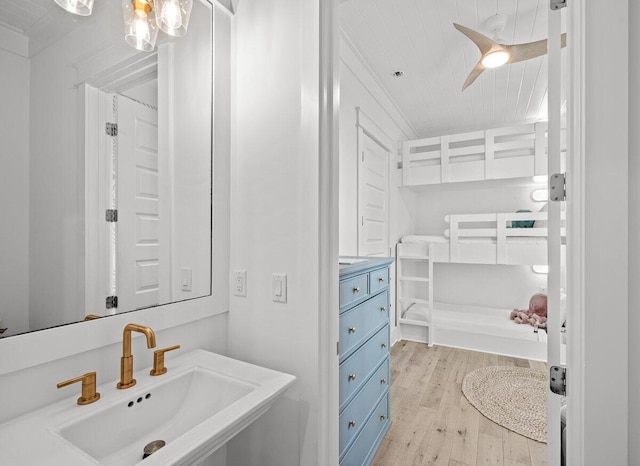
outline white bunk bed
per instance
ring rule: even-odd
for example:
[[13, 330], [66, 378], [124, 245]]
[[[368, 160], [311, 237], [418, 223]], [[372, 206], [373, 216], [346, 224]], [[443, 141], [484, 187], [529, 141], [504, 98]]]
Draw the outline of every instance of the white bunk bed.
[[[402, 145], [402, 186], [414, 186], [458, 182], [529, 177], [547, 174], [547, 122], [541, 121], [536, 123], [522, 124], [507, 127], [405, 141]], [[566, 145], [564, 141], [565, 135], [563, 131], [562, 151]]]
[[[472, 349], [533, 359], [546, 360], [546, 333], [527, 325], [518, 325], [509, 319], [510, 309], [498, 309], [433, 302], [434, 277], [433, 272], [433, 263], [455, 263], [509, 265], [547, 265], [547, 212], [530, 212], [525, 213], [506, 213], [451, 215], [446, 217], [449, 227], [443, 236], [428, 236], [412, 235], [403, 237], [396, 247], [397, 285], [396, 289], [398, 320], [404, 338], [413, 340]], [[529, 228], [511, 227], [512, 222], [535, 221], [534, 226]]]

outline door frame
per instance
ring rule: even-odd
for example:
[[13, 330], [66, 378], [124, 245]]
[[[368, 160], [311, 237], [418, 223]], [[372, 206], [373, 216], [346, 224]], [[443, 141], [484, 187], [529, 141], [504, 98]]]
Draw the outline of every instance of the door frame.
[[[337, 464], [332, 459], [337, 458], [337, 442], [334, 423], [337, 419], [336, 381], [337, 361], [335, 353], [337, 314], [330, 306], [337, 303], [336, 289], [338, 248], [337, 241], [338, 214], [337, 207], [337, 169], [339, 162], [337, 125], [339, 116], [335, 106], [339, 103], [338, 27], [338, 0], [320, 1], [320, 71], [321, 81], [320, 122], [320, 183], [319, 200], [320, 224], [320, 311], [327, 309], [327, 318], [319, 319], [320, 355], [320, 379], [329, 374], [327, 383], [322, 385], [320, 392], [318, 445], [320, 456], [318, 464]], [[579, 309], [583, 309], [585, 302], [584, 250], [585, 240], [585, 206], [584, 201], [585, 177], [584, 173], [585, 123], [584, 93], [586, 72], [584, 66], [586, 32], [585, 15], [585, 0], [570, 0], [568, 4], [568, 36], [572, 38], [569, 53], [570, 105], [568, 109], [568, 142], [571, 155], [568, 161], [571, 175], [568, 185], [568, 194], [571, 200], [571, 208], [567, 215], [568, 228], [567, 265], [567, 284], [569, 289], [566, 318], [571, 322], [571, 332], [567, 336], [567, 364], [571, 368], [567, 402], [567, 453], [572, 465], [584, 464], [585, 352], [586, 329]]]
[[567, 3], [567, 36], [571, 38], [569, 50], [569, 77], [570, 83], [568, 97], [569, 101], [567, 125], [568, 135], [567, 139], [568, 149], [567, 166], [570, 176], [567, 186], [567, 195], [571, 207], [567, 206], [567, 320], [570, 324], [570, 331], [567, 335], [567, 362], [569, 382], [567, 386], [567, 426], [566, 448], [568, 464], [585, 464], [584, 452], [585, 364], [585, 347], [586, 331], [580, 309], [584, 309], [585, 297], [584, 257], [585, 251], [585, 205], [584, 201], [585, 183], [584, 167], [585, 131], [584, 87], [585, 77], [584, 60], [585, 52], [584, 48], [586, 28], [584, 14], [585, 0], [573, 0]]

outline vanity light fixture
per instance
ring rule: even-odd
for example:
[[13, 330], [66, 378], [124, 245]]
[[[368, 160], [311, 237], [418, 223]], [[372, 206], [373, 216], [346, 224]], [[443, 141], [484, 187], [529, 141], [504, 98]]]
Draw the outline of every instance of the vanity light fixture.
[[154, 0], [156, 11], [156, 19], [158, 27], [164, 32], [170, 36], [179, 37], [184, 36], [186, 33], [193, 4], [193, 0]]
[[139, 51], [150, 52], [154, 50], [158, 33], [158, 28], [156, 20], [156, 11], [152, 0], [123, 0], [122, 5], [125, 33], [125, 41]]
[[82, 16], [87, 16], [91, 15], [93, 6], [94, 0], [55, 0], [55, 3], [67, 11], [74, 14]]

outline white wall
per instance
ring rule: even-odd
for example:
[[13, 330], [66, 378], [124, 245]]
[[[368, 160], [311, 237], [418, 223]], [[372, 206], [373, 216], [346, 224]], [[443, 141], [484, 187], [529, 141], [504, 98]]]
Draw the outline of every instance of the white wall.
[[0, 199], [4, 200], [2, 210], [2, 222], [4, 226], [0, 232], [0, 256], [2, 264], [0, 273], [0, 328], [8, 328], [5, 336], [28, 331], [28, 295], [29, 253], [28, 249], [29, 205], [29, 60], [20, 54], [25, 52], [28, 41], [26, 37], [0, 27], [0, 68], [2, 72], [2, 85], [0, 89], [0, 138], [2, 145], [0, 160]]
[[[640, 178], [640, 131], [630, 131], [629, 136], [629, 226], [629, 284], [635, 284], [640, 283], [640, 186], [638, 182]], [[630, 37], [629, 46], [629, 82], [637, 84], [629, 87], [629, 128], [640, 128], [640, 90], [637, 85], [640, 81], [640, 2], [629, 2], [629, 33]], [[628, 338], [629, 348], [629, 364], [628, 368], [629, 378], [629, 400], [640, 400], [640, 339], [636, 336], [640, 335], [640, 314], [634, 308], [629, 314]], [[628, 465], [640, 464], [640, 442], [636, 441], [640, 438], [640, 403], [634, 402], [629, 402], [629, 427], [628, 438], [629, 454]], [[640, 286], [629, 286], [629, 303], [640, 303]]]
[[[259, 420], [232, 440], [228, 446], [229, 465], [297, 466], [318, 464], [319, 385], [325, 382], [319, 371], [318, 265], [319, 243], [318, 235], [319, 175], [318, 142], [319, 64], [319, 5], [317, 0], [241, 0], [234, 19], [235, 54], [233, 106], [235, 113], [234, 148], [232, 158], [231, 269], [246, 269], [248, 278], [247, 297], [231, 297], [228, 346], [230, 356], [293, 374], [298, 378], [295, 385]], [[288, 300], [286, 304], [273, 302], [271, 296], [271, 273], [287, 273]]]

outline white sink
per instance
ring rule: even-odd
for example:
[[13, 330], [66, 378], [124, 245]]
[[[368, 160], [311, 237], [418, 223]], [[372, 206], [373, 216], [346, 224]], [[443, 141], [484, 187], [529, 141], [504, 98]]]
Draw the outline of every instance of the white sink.
[[77, 406], [73, 397], [0, 426], [0, 449], [10, 465], [13, 459], [15, 464], [134, 465], [141, 461], [145, 445], [156, 440], [163, 440], [167, 445], [144, 460], [144, 466], [163, 465], [188, 465], [206, 457], [263, 414], [295, 380], [293, 376], [242, 362], [202, 350], [198, 350], [167, 361], [168, 373], [158, 377], [148, 375], [150, 368], [135, 370], [136, 386], [126, 390], [116, 390], [115, 381], [97, 387], [102, 396], [98, 402], [85, 406]]

